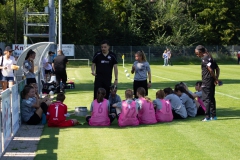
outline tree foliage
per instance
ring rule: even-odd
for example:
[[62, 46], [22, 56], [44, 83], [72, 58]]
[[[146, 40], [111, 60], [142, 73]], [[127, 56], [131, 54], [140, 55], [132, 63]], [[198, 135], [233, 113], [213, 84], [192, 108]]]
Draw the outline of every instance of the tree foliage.
[[[62, 8], [63, 28], [63, 43], [83, 44], [92, 44], [97, 45], [104, 39], [108, 39], [112, 45], [157, 45], [180, 46], [190, 46], [199, 43], [211, 45], [218, 44], [218, 45], [229, 44], [239, 44], [240, 31], [239, 27], [240, 21], [240, 4], [238, 0], [157, 0], [153, 1], [147, 0], [64, 0]], [[10, 1], [0, 0], [0, 40], [9, 44], [14, 42], [14, 1]], [[24, 13], [27, 7], [30, 11], [37, 12], [43, 12], [45, 6], [48, 6], [48, 0], [17, 0], [17, 38], [18, 43], [23, 43], [23, 31]], [[36, 33], [48, 33], [48, 28], [38, 27], [29, 30]], [[49, 20], [46, 18], [31, 18], [32, 21], [43, 21]], [[54, 6], [58, 7], [57, 0]], [[40, 38], [35, 41], [41, 41]]]

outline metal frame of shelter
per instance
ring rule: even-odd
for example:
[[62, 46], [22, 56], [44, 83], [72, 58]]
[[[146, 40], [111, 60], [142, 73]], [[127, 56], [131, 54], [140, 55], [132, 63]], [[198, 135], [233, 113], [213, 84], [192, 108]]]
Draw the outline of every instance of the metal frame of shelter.
[[22, 67], [25, 60], [26, 54], [27, 56], [28, 51], [32, 49], [36, 54], [36, 56], [34, 62], [34, 69], [36, 77], [36, 79], [38, 84], [39, 92], [42, 88], [42, 84], [40, 83], [42, 79], [44, 79], [43, 73], [43, 69], [42, 60], [48, 56], [48, 53], [50, 46], [54, 44], [54, 42], [40, 42], [29, 46], [23, 50], [22, 54], [18, 57], [17, 64], [19, 67], [20, 65], [19, 70], [14, 71], [15, 78], [17, 83], [19, 83], [24, 78], [23, 71], [23, 67]]

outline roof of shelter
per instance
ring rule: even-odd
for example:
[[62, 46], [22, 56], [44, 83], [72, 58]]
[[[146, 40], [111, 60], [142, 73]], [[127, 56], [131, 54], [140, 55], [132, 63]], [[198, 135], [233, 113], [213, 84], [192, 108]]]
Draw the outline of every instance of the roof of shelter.
[[22, 67], [25, 60], [26, 54], [27, 56], [28, 51], [32, 49], [36, 54], [36, 56], [34, 62], [34, 68], [35, 74], [41, 71], [42, 65], [42, 58], [47, 57], [50, 46], [54, 44], [54, 42], [40, 42], [29, 46], [23, 50], [23, 51], [19, 56], [17, 61], [17, 65], [20, 66], [19, 69], [20, 70], [14, 71], [14, 72], [16, 79], [17, 82], [21, 81], [23, 76], [23, 72]]

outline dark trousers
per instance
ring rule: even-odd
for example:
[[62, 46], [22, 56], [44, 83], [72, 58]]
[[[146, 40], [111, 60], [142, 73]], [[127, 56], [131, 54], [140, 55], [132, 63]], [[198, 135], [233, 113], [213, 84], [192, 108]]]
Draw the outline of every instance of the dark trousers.
[[106, 94], [105, 98], [108, 99], [109, 97], [110, 92], [111, 80], [113, 78], [108, 79], [110, 78], [105, 78], [105, 80], [103, 76], [103, 78], [95, 77], [94, 88], [94, 99], [98, 98], [97, 97], [97, 92], [99, 88], [104, 88], [106, 90]]
[[206, 108], [206, 110], [205, 114], [206, 118], [215, 117], [216, 115], [216, 107], [215, 96], [214, 98], [215, 94], [215, 87], [214, 83], [211, 83], [211, 85], [203, 87], [202, 88], [202, 99], [204, 104]]
[[61, 79], [62, 81], [62, 83], [65, 87], [67, 79], [67, 75], [66, 70], [55, 70], [56, 79], [57, 91], [58, 92], [60, 92], [60, 86], [59, 88], [60, 84]]
[[134, 93], [135, 97], [133, 98], [138, 98], [137, 94], [137, 90], [139, 87], [143, 87], [144, 88], [146, 92], [146, 97], [148, 94], [148, 85], [147, 80], [139, 81], [134, 80], [133, 85]]
[[171, 65], [172, 67], [172, 63], [169, 57], [168, 60], [168, 65]]

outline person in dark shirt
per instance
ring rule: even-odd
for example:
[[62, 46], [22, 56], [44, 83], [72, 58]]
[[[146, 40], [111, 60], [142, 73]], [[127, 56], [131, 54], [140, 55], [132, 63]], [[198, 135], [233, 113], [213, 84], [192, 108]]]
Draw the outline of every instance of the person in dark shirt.
[[[52, 66], [55, 74], [56, 76], [56, 80], [57, 90], [56, 92], [58, 93], [62, 91], [64, 91], [64, 86], [66, 85], [67, 77], [66, 69], [66, 65], [68, 62], [68, 61], [67, 57], [63, 54], [62, 50], [59, 50], [57, 56], [54, 58]], [[60, 82], [62, 79], [62, 86], [60, 86]]]
[[114, 84], [117, 85], [118, 81], [118, 77], [117, 58], [115, 54], [113, 52], [109, 51], [110, 46], [108, 41], [104, 40], [101, 44], [101, 51], [97, 52], [93, 57], [91, 70], [92, 72], [91, 73], [94, 77], [95, 75], [94, 88], [94, 98], [95, 100], [97, 96], [97, 92], [98, 88], [103, 88], [106, 90], [106, 94], [105, 98], [108, 99], [109, 97], [110, 89], [112, 78], [112, 71], [114, 67], [114, 71], [115, 79]]
[[217, 119], [216, 115], [216, 111], [215, 92], [215, 84], [216, 86], [219, 82], [218, 77], [219, 79], [220, 70], [216, 62], [212, 57], [207, 51], [207, 50], [204, 46], [200, 45], [198, 45], [195, 50], [195, 52], [196, 56], [201, 58], [202, 60], [201, 68], [202, 70], [202, 99], [206, 108], [205, 117], [202, 121], [216, 120]]

